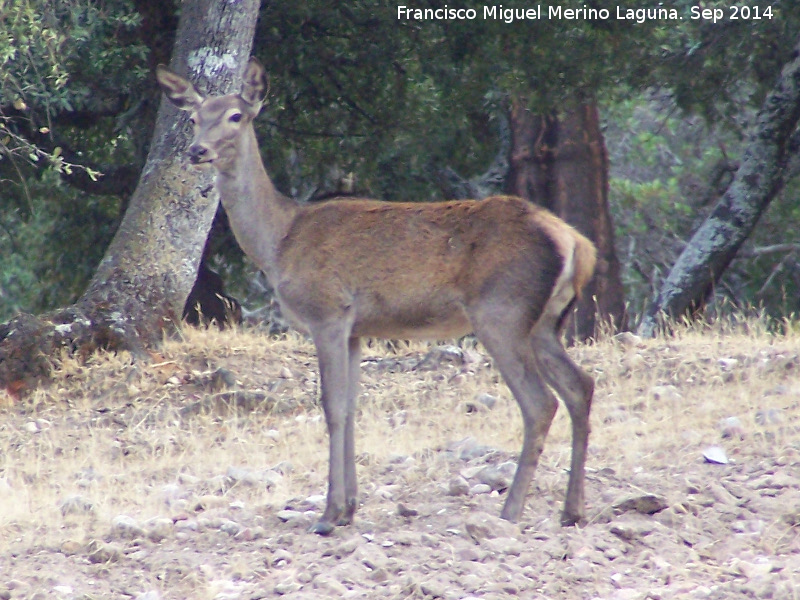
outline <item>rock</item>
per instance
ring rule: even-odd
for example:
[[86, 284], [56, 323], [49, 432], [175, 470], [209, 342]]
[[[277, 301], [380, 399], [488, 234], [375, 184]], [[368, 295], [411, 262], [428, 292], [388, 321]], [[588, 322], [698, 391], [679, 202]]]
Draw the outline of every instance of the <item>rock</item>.
[[722, 438], [726, 438], [744, 439], [745, 435], [744, 427], [742, 421], [737, 417], [733, 416], [721, 420], [719, 424], [719, 430], [720, 428]]
[[51, 589], [57, 594], [63, 596], [71, 595], [73, 592], [73, 588], [68, 585], [56, 585]]
[[415, 367], [416, 370], [434, 370], [440, 368], [443, 364], [460, 365], [464, 364], [464, 354], [460, 348], [452, 345], [443, 345], [432, 348], [419, 362]]
[[740, 361], [738, 359], [730, 358], [719, 358], [717, 362], [721, 369], [726, 372], [732, 371], [734, 369], [738, 366]]
[[488, 494], [492, 492], [491, 486], [487, 484], [480, 483], [470, 487], [469, 494], [475, 496], [475, 495]]
[[302, 512], [290, 509], [284, 509], [276, 513], [276, 517], [283, 522], [293, 526], [306, 526], [304, 525], [311, 520], [307, 513]]
[[26, 432], [35, 434], [35, 433], [39, 433], [40, 429], [37, 423], [33, 421], [30, 421], [25, 423], [24, 428]]
[[313, 587], [328, 596], [335, 597], [340, 597], [350, 590], [345, 585], [332, 577], [325, 575], [319, 575], [313, 579]]
[[476, 396], [476, 401], [491, 410], [494, 408], [497, 402], [497, 398], [490, 394], [486, 393], [481, 393]]
[[485, 539], [481, 541], [481, 546], [496, 554], [519, 556], [526, 548], [524, 543], [515, 538], [509, 537], [496, 537], [498, 538]]
[[510, 477], [501, 467], [487, 466], [477, 473], [477, 477], [480, 482], [489, 486], [492, 490], [501, 491], [508, 489], [511, 483], [511, 477], [513, 477], [513, 470]]
[[623, 346], [627, 347], [642, 346], [643, 344], [643, 340], [641, 337], [630, 332], [622, 332], [613, 336], [613, 340]]
[[664, 497], [653, 494], [645, 494], [643, 495], [630, 496], [616, 501], [613, 505], [614, 513], [619, 514], [627, 512], [636, 512], [642, 514], [651, 515], [660, 512], [668, 507], [667, 501]]
[[200, 512], [215, 508], [226, 506], [228, 504], [228, 500], [224, 496], [210, 495], [205, 495], [197, 498], [192, 504], [192, 510], [195, 512]]
[[116, 562], [122, 558], [123, 554], [121, 550], [118, 546], [98, 540], [94, 540], [87, 545], [88, 557], [89, 562], [96, 564], [101, 564], [111, 562]]
[[742, 560], [736, 560], [735, 568], [748, 579], [754, 579], [760, 577], [764, 577], [768, 575], [772, 572], [774, 566], [773, 563], [766, 558], [762, 557], [755, 562], [751, 562]]
[[241, 532], [243, 528], [243, 526], [236, 522], [231, 520], [225, 520], [219, 527], [220, 531], [229, 535], [230, 536], [235, 536]]
[[419, 515], [418, 510], [406, 506], [402, 503], [397, 503], [397, 509], [398, 515], [405, 518], [409, 518], [414, 517]]
[[67, 556], [71, 556], [77, 554], [83, 550], [83, 544], [75, 540], [67, 540], [61, 543], [60, 549], [61, 553]]
[[287, 580], [277, 583], [274, 588], [274, 592], [279, 595], [284, 595], [293, 593], [298, 591], [303, 588], [300, 584], [291, 579], [287, 579]]
[[59, 508], [63, 516], [70, 515], [77, 515], [90, 513], [94, 512], [95, 508], [94, 504], [91, 500], [79, 495], [72, 495], [64, 499], [59, 505]]
[[518, 526], [498, 517], [490, 515], [486, 513], [475, 513], [468, 518], [464, 526], [467, 533], [475, 542], [479, 542], [483, 539], [490, 539], [498, 537], [514, 538], [519, 536], [520, 530]]
[[448, 450], [457, 456], [460, 460], [467, 461], [482, 457], [492, 451], [491, 448], [480, 444], [474, 437], [467, 437], [460, 441], [449, 444]]
[[466, 495], [470, 492], [470, 487], [468, 482], [465, 478], [458, 476], [453, 478], [449, 481], [448, 486], [447, 495], [454, 496]]
[[679, 401], [683, 398], [675, 385], [658, 385], [653, 387], [650, 389], [650, 393], [656, 400], [671, 401]]
[[706, 462], [713, 464], [719, 464], [721, 465], [728, 464], [729, 460], [723, 448], [719, 446], [709, 446], [703, 452], [703, 456]]
[[112, 533], [121, 538], [132, 539], [143, 537], [145, 533], [144, 529], [140, 526], [136, 520], [129, 516], [123, 514], [114, 518], [111, 525]]
[[783, 414], [780, 408], [770, 408], [768, 409], [758, 410], [755, 414], [755, 421], [757, 424], [762, 426], [779, 424], [783, 422]]
[[609, 532], [615, 535], [625, 541], [631, 542], [651, 534], [654, 530], [655, 526], [652, 522], [636, 520], [627, 520], [625, 521], [616, 521], [612, 523], [609, 528]]

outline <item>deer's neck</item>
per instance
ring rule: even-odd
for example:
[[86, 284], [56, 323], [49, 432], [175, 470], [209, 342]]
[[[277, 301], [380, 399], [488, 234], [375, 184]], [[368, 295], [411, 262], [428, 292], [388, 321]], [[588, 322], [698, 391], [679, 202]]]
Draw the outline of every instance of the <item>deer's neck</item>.
[[254, 131], [250, 126], [240, 140], [239, 157], [230, 170], [217, 172], [217, 187], [231, 227], [238, 242], [244, 251], [266, 274], [271, 283], [275, 282], [276, 255], [280, 242], [286, 235], [299, 207], [294, 201], [284, 196], [276, 189], [267, 173], [262, 160]]

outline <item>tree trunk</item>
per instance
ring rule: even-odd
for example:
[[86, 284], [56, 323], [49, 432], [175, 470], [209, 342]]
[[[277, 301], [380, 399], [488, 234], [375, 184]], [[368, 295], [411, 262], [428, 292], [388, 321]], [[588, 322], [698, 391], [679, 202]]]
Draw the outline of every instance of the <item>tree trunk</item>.
[[624, 291], [621, 282], [619, 262], [615, 253], [613, 227], [608, 204], [608, 158], [599, 122], [599, 113], [596, 103], [588, 103], [562, 115], [534, 115], [519, 101], [515, 101], [511, 114], [512, 144], [508, 191], [546, 207], [572, 225], [594, 242], [598, 250], [598, 261], [595, 275], [585, 290], [572, 322], [567, 327], [568, 338], [582, 340], [595, 336], [599, 325], [603, 322], [615, 330], [625, 327]]
[[663, 324], [662, 316], [672, 317], [701, 310], [710, 292], [741, 246], [753, 230], [758, 220], [770, 202], [786, 183], [787, 167], [792, 157], [800, 151], [800, 132], [797, 128], [800, 117], [800, 41], [790, 61], [784, 68], [775, 87], [767, 96], [758, 114], [754, 128], [749, 137], [739, 168], [726, 192], [709, 216], [695, 233], [669, 273], [655, 299], [648, 309], [638, 329], [639, 335], [654, 336]]
[[[204, 245], [218, 202], [210, 174], [190, 167], [183, 152], [191, 139], [187, 119], [168, 102], [162, 102], [158, 112], [152, 144], [138, 184], [122, 222], [87, 290], [74, 306], [38, 317], [20, 315], [0, 328], [0, 384], [15, 392], [35, 384], [37, 380], [48, 375], [51, 362], [62, 349], [86, 355], [98, 348], [127, 349], [139, 354], [161, 338], [164, 330], [173, 327], [181, 317], [185, 302], [195, 280]], [[189, 74], [198, 87], [210, 94], [226, 93], [240, 84], [242, 73], [250, 53], [260, 0], [191, 0], [183, 3], [170, 67], [176, 72]]]

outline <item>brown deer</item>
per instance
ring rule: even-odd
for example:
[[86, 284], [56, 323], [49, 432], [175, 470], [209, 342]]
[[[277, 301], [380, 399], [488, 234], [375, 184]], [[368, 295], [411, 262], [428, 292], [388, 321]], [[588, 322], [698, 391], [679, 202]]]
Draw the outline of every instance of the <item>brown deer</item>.
[[497, 196], [478, 201], [388, 203], [374, 200], [333, 200], [317, 204], [300, 204], [276, 191], [263, 165], [252, 123], [260, 111], [266, 78], [263, 67], [252, 58], [246, 69], [241, 94], [205, 98], [190, 82], [161, 66], [156, 75], [168, 99], [191, 114], [195, 137], [188, 151], [191, 163], [216, 168], [216, 185], [238, 243], [268, 277], [287, 316], [313, 339], [317, 350], [321, 383], [321, 400], [329, 434], [330, 456], [326, 510], [310, 531], [323, 535], [351, 522], [358, 504], [354, 432], [362, 337], [405, 339], [452, 339], [473, 332], [490, 353], [520, 407], [525, 427], [520, 460], [500, 517], [517, 522], [558, 403], [550, 388], [564, 401], [572, 421], [572, 458], [562, 524], [574, 524], [584, 517], [584, 473], [594, 381], [570, 359], [559, 340], [564, 318], [593, 272], [596, 252], [592, 243], [553, 214], [516, 197]]

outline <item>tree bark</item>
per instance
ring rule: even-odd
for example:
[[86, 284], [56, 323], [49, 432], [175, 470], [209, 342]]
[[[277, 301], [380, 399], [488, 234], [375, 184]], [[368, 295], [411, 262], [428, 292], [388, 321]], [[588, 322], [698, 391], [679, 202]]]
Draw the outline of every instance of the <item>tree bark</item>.
[[598, 261], [595, 275], [586, 288], [573, 319], [566, 329], [569, 340], [584, 340], [595, 336], [601, 323], [615, 330], [625, 327], [624, 291], [621, 281], [619, 261], [616, 254], [613, 227], [608, 204], [608, 158], [600, 126], [597, 105], [590, 101], [565, 114], [534, 115], [519, 101], [515, 101], [511, 114], [512, 144], [508, 191], [546, 207], [572, 225], [594, 242], [598, 250]]
[[791, 59], [785, 66], [774, 88], [765, 99], [747, 143], [739, 168], [725, 194], [690, 240], [663, 283], [656, 297], [646, 312], [638, 329], [640, 335], [655, 336], [665, 323], [665, 319], [701, 310], [714, 286], [754, 228], [765, 209], [786, 183], [792, 159], [800, 150], [800, 133], [797, 129], [800, 118], [800, 42], [798, 42]]
[[[40, 316], [20, 315], [0, 328], [0, 384], [15, 392], [30, 387], [50, 372], [51, 364], [62, 349], [85, 355], [99, 348], [126, 349], [138, 354], [161, 339], [165, 329], [172, 328], [181, 317], [185, 302], [195, 280], [204, 245], [218, 202], [210, 174], [190, 167], [183, 152], [191, 139], [187, 118], [169, 103], [162, 101], [148, 158], [122, 222], [86, 291], [74, 306]], [[170, 67], [176, 72], [189, 74], [199, 89], [211, 94], [226, 93], [240, 84], [243, 70], [250, 53], [260, 0], [192, 0], [183, 2]]]

